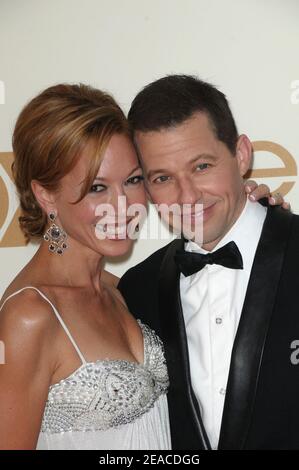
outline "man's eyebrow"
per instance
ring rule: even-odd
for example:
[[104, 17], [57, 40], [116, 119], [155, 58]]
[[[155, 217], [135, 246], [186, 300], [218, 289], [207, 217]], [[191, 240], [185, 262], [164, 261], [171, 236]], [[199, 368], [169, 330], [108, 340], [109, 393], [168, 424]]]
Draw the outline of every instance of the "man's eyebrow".
[[[214, 162], [217, 160], [217, 157], [213, 155], [209, 154], [200, 154], [193, 158], [188, 162], [187, 161], [187, 165], [191, 165], [199, 160], [202, 160]], [[169, 173], [169, 170], [161, 168], [162, 169], [149, 170], [148, 174], [147, 172], [147, 177], [148, 179], [157, 174]]]
[[190, 164], [194, 163], [199, 160], [208, 160], [214, 162], [218, 159], [217, 158], [215, 155], [209, 154], [201, 154], [199, 155], [198, 155], [189, 161], [188, 164]]
[[149, 170], [148, 174], [147, 172], [147, 177], [148, 179], [157, 174], [166, 173], [170, 172], [168, 171], [170, 170], [162, 169], [159, 169], [155, 170]]

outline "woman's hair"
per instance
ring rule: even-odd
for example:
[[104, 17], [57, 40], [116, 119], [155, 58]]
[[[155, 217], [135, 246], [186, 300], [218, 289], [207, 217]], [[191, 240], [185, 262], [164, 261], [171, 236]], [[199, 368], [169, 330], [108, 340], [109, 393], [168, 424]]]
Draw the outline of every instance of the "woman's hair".
[[41, 237], [47, 224], [47, 215], [39, 205], [31, 188], [31, 181], [35, 180], [46, 189], [54, 192], [58, 190], [60, 181], [76, 164], [84, 147], [89, 143], [93, 144], [94, 151], [90, 159], [90, 168], [80, 198], [77, 202], [81, 201], [87, 193], [99, 169], [101, 159], [111, 137], [118, 132], [129, 136], [128, 124], [124, 114], [111, 95], [83, 84], [74, 85], [66, 84], [60, 84], [51, 87], [42, 92], [28, 103], [22, 111], [17, 120], [13, 136], [14, 161], [12, 167], [13, 174], [16, 186], [20, 199], [22, 214], [19, 218], [20, 226], [28, 242], [33, 237]]

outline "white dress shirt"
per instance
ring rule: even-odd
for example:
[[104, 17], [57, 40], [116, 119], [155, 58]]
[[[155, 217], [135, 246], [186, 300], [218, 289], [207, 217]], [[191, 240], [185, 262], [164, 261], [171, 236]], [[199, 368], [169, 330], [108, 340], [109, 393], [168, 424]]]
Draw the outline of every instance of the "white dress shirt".
[[[252, 265], [266, 215], [267, 209], [259, 204], [247, 201], [241, 215], [230, 230], [212, 251], [216, 250], [233, 240], [236, 243], [242, 255], [244, 270], [238, 270], [231, 269], [218, 265], [207, 265], [200, 271], [186, 278], [182, 273], [180, 280], [180, 289], [182, 305], [187, 334], [192, 386], [199, 404], [204, 425], [212, 447], [216, 449], [218, 445], [225, 396], [233, 344], [239, 323]], [[185, 245], [185, 251], [208, 252], [189, 240]]]

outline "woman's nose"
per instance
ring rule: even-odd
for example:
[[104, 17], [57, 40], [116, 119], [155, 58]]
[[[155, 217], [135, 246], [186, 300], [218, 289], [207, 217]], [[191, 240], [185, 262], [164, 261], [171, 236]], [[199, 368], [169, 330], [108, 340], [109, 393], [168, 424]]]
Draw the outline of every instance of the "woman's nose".
[[112, 205], [114, 209], [116, 214], [120, 217], [124, 217], [125, 219], [127, 212], [127, 197], [123, 189], [121, 188], [116, 188], [113, 192], [111, 196], [110, 204]]

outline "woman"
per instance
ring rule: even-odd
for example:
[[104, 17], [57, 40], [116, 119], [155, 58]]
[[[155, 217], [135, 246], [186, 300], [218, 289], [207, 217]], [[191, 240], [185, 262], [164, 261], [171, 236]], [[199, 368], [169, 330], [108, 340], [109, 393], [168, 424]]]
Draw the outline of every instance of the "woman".
[[[13, 140], [15, 159], [13, 171], [23, 213], [20, 219], [21, 227], [28, 239], [37, 238], [42, 241], [35, 255], [8, 287], [1, 302], [0, 337], [5, 345], [6, 364], [0, 367], [0, 449], [167, 449], [171, 447], [166, 394], [168, 379], [162, 345], [155, 333], [132, 317], [116, 287], [117, 278], [103, 270], [104, 256], [123, 256], [132, 246], [133, 231], [138, 231], [138, 216], [128, 216], [118, 205], [120, 195], [127, 205], [146, 205], [142, 173], [130, 137], [126, 118], [111, 96], [85, 85], [57, 85], [44, 91], [26, 106], [17, 120]], [[98, 208], [108, 204], [116, 211], [108, 220], [98, 213]]]

